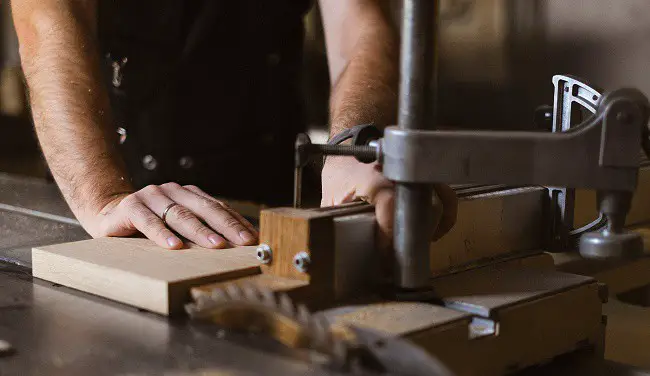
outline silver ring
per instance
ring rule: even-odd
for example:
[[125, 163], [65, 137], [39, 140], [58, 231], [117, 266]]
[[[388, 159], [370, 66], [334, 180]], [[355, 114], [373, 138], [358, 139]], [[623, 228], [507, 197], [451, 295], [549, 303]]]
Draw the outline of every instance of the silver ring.
[[164, 210], [161, 217], [162, 221], [165, 225], [166, 226], [168, 226], [166, 219], [167, 215], [171, 208], [179, 204], [175, 202], [174, 202], [170, 204], [169, 204]]

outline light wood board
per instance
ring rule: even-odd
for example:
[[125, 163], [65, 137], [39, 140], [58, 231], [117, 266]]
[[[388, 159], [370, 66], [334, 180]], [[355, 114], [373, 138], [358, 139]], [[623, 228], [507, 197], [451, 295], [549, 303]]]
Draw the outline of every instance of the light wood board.
[[39, 278], [148, 310], [165, 315], [181, 312], [184, 304], [190, 299], [189, 290], [193, 286], [256, 274], [260, 271], [255, 255], [255, 247], [240, 247], [222, 250], [209, 250], [192, 245], [187, 249], [168, 251], [146, 239], [126, 238], [102, 238], [35, 248], [32, 252], [33, 276]]

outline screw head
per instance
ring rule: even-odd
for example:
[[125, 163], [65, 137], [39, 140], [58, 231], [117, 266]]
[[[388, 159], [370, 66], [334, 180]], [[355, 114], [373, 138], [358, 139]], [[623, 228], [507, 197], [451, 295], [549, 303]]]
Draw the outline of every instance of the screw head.
[[308, 253], [303, 251], [296, 254], [293, 259], [293, 264], [296, 269], [300, 272], [302, 273], [306, 273], [308, 271], [311, 261], [310, 257]]
[[264, 264], [269, 264], [272, 260], [272, 251], [270, 247], [266, 244], [260, 244], [257, 248], [256, 252], [256, 256], [259, 261]]

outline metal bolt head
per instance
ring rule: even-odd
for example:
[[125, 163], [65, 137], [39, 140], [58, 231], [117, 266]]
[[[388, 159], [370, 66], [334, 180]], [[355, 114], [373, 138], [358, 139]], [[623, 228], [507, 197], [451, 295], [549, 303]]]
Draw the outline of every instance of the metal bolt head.
[[270, 247], [266, 244], [261, 244], [257, 247], [256, 254], [257, 258], [261, 263], [265, 264], [269, 264], [272, 260], [272, 251]]
[[302, 273], [306, 273], [308, 271], [311, 261], [310, 257], [308, 253], [303, 251], [296, 254], [293, 259], [293, 264], [296, 269], [300, 272]]

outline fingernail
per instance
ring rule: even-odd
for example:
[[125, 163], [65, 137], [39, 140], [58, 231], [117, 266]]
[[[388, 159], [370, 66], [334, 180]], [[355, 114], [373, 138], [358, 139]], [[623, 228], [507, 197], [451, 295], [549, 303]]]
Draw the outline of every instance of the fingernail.
[[211, 241], [209, 242], [215, 245], [222, 245], [223, 243], [223, 239], [219, 237], [219, 236], [215, 234], [212, 234], [208, 236], [208, 240]]
[[168, 238], [167, 237], [167, 242], [170, 247], [175, 248], [183, 244], [182, 243], [182, 242], [178, 237], [172, 236]]
[[245, 242], [251, 242], [255, 240], [255, 238], [250, 232], [246, 231], [243, 231], [239, 232], [239, 234], [240, 238]]

